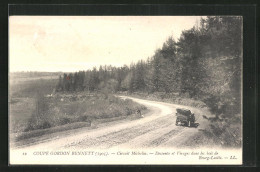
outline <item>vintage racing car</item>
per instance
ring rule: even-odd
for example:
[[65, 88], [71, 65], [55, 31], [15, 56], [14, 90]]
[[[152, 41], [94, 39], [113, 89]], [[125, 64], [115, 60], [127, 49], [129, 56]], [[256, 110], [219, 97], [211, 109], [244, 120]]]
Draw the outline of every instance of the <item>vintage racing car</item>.
[[177, 108], [176, 111], [177, 111], [176, 116], [176, 125], [183, 125], [191, 127], [194, 126], [195, 120], [195, 118], [194, 113], [190, 113], [192, 112], [188, 109], [181, 108]]

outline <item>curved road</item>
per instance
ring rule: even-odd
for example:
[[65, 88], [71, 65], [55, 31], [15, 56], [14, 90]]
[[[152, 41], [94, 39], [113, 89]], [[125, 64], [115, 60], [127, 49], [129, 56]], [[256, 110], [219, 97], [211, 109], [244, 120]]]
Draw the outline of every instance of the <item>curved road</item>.
[[[85, 149], [96, 148], [100, 149], [121, 148], [150, 148], [158, 147], [162, 148], [166, 147], [176, 147], [180, 148], [183, 147], [192, 148], [199, 147], [206, 143], [209, 144], [210, 141], [205, 138], [201, 131], [203, 129], [208, 125], [208, 121], [202, 118], [202, 115], [207, 115], [205, 110], [184, 106], [167, 103], [145, 100], [123, 96], [119, 96], [122, 98], [128, 98], [139, 103], [144, 105], [149, 109], [148, 113], [144, 114], [144, 118], [140, 118], [135, 120], [121, 120], [93, 129], [89, 129], [83, 128], [74, 132], [69, 132], [57, 133], [57, 137], [49, 140], [43, 140], [39, 139], [39, 143], [33, 145], [29, 145], [19, 149], [33, 150], [37, 149], [42, 150], [46, 149], [50, 150], [63, 149]], [[177, 107], [183, 107], [191, 109], [191, 111], [195, 113], [196, 122], [200, 124], [197, 128], [191, 128], [175, 125], [176, 116], [175, 115]]]

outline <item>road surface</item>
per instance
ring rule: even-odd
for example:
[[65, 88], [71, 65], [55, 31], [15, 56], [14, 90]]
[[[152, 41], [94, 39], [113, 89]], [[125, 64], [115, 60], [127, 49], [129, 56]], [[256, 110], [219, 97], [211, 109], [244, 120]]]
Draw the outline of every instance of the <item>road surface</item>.
[[[140, 118], [133, 120], [121, 120], [91, 129], [81, 128], [83, 129], [68, 132], [56, 133], [56, 137], [47, 140], [39, 138], [38, 143], [31, 145], [26, 145], [19, 149], [33, 150], [35, 149], [42, 150], [46, 149], [50, 150], [65, 149], [75, 150], [79, 149], [81, 150], [93, 148], [97, 149], [124, 148], [132, 149], [147, 148], [166, 148], [170, 147], [185, 148], [197, 148], [201, 146], [209, 145], [214, 143], [203, 135], [203, 131], [210, 123], [201, 116], [203, 115], [207, 115], [206, 109], [202, 110], [202, 109], [167, 103], [155, 101], [151, 101], [129, 97], [121, 96], [121, 98], [129, 98], [136, 102], [144, 105], [149, 109], [148, 113], [144, 114], [144, 118]], [[176, 109], [180, 107], [188, 108], [195, 113], [196, 121], [200, 125], [196, 128], [192, 128], [181, 126], [175, 126], [176, 115], [175, 117]]]

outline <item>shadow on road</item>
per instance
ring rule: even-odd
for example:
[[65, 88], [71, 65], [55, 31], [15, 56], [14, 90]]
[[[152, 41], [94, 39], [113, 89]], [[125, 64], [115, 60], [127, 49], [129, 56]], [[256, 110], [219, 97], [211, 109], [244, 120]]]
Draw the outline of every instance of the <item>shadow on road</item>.
[[192, 128], [196, 128], [201, 124], [197, 123], [192, 124], [194, 125], [189, 126], [184, 124], [178, 125], [179, 126]]
[[193, 126], [190, 126], [196, 128], [201, 124], [197, 123], [194, 123]]

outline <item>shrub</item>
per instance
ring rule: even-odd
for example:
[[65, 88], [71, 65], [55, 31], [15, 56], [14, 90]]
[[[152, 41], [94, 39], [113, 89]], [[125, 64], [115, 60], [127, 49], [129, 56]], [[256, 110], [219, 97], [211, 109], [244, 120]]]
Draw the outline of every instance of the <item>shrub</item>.
[[51, 125], [48, 121], [44, 121], [42, 124], [38, 125], [37, 129], [44, 129], [52, 127], [51, 126]]
[[226, 146], [226, 147], [230, 146], [235, 147], [241, 146], [242, 139], [241, 136], [241, 114], [237, 112], [241, 111], [240, 110], [240, 105], [239, 105], [229, 98], [230, 95], [226, 95], [221, 97], [212, 95], [205, 99], [205, 102], [209, 108], [212, 113], [216, 116], [212, 118], [204, 118], [209, 120], [211, 124], [210, 125], [209, 132], [211, 132], [214, 136], [220, 140], [222, 146]]
[[71, 121], [69, 118], [64, 117], [63, 119], [62, 117], [59, 123], [61, 125], [69, 124]]

